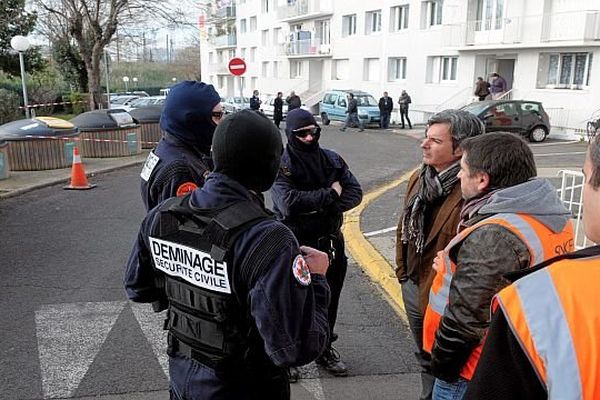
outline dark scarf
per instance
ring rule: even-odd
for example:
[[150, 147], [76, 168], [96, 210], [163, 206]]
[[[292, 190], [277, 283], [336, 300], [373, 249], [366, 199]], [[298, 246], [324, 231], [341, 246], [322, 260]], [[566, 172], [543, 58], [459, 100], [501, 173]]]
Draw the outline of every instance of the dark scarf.
[[460, 220], [459, 225], [457, 229], [457, 233], [461, 231], [465, 228], [469, 226], [468, 221], [485, 205], [489, 203], [491, 198], [493, 194], [494, 194], [501, 189], [495, 189], [484, 193], [479, 196], [470, 199], [465, 202], [461, 210], [460, 216]]
[[401, 239], [403, 243], [413, 242], [417, 253], [422, 253], [425, 242], [425, 235], [424, 228], [425, 214], [430, 206], [437, 200], [445, 197], [450, 194], [458, 180], [457, 175], [460, 169], [459, 163], [455, 163], [450, 167], [438, 174], [436, 170], [432, 167], [424, 164], [420, 172], [420, 185], [418, 190], [409, 200], [404, 212], [404, 216], [402, 222], [402, 228]]
[[294, 182], [303, 188], [312, 187], [316, 187], [320, 188], [329, 186], [332, 182], [328, 182], [328, 171], [331, 165], [327, 156], [320, 147], [317, 139], [310, 144], [302, 143], [295, 135], [291, 134], [288, 137], [288, 142], [286, 146], [286, 151], [290, 157], [289, 169], [292, 174]]

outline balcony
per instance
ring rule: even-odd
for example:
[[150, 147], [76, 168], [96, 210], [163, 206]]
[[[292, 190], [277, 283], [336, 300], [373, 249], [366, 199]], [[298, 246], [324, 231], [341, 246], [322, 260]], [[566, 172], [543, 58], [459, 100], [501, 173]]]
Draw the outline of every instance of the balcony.
[[208, 64], [208, 73], [211, 75], [230, 75], [230, 73], [228, 69], [227, 62], [214, 62]]
[[230, 34], [226, 35], [216, 36], [212, 39], [212, 43], [215, 48], [220, 48], [235, 47], [237, 44], [237, 38], [236, 34]]
[[279, 55], [286, 56], [292, 58], [304, 58], [309, 57], [313, 58], [324, 57], [331, 57], [332, 53], [331, 44], [321, 44], [321, 39], [308, 39], [304, 40], [297, 40], [286, 43], [280, 45]]
[[455, 25], [446, 25], [443, 37], [445, 46], [458, 48], [460, 50], [469, 50], [503, 48], [517, 48], [540, 47], [560, 45], [562, 41], [566, 45], [584, 44], [586, 42], [600, 40], [600, 11], [579, 11], [520, 17], [509, 17], [501, 19], [477, 20]]
[[541, 39], [542, 42], [570, 41], [589, 41], [600, 40], [600, 11], [578, 11], [576, 12], [570, 12], [551, 14], [547, 14], [543, 16]]
[[287, 5], [279, 7], [277, 10], [277, 15], [278, 19], [287, 22], [293, 22], [330, 16], [333, 14], [332, 0], [287, 0]]
[[209, 21], [214, 22], [218, 22], [218, 21], [234, 19], [236, 18], [236, 7], [234, 6], [228, 6], [217, 9], [209, 18]]

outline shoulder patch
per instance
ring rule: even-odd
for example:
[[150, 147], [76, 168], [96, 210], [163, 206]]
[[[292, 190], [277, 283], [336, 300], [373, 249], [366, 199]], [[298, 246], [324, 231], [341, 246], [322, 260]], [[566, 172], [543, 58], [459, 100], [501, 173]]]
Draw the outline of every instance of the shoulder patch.
[[308, 286], [311, 282], [311, 278], [310, 271], [306, 262], [302, 255], [298, 255], [294, 260], [292, 267], [292, 273], [297, 282], [304, 286]]
[[183, 196], [193, 191], [198, 188], [197, 184], [193, 182], [186, 182], [182, 184], [177, 188], [176, 195], [178, 197]]
[[160, 159], [159, 157], [155, 155], [153, 151], [151, 151], [148, 156], [146, 160], [143, 168], [140, 174], [140, 176], [143, 180], [148, 181], [152, 173], [152, 172], [158, 163]]

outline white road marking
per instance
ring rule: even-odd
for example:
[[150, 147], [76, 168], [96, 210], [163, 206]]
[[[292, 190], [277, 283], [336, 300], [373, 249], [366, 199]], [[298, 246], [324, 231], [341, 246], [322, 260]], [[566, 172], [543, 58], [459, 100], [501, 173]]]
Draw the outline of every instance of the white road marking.
[[385, 233], [396, 231], [397, 227], [395, 225], [394, 227], [390, 227], [378, 230], [365, 233], [364, 234], [365, 237], [369, 237], [374, 236]]
[[310, 364], [300, 367], [300, 373], [301, 377], [298, 382], [304, 389], [314, 396], [315, 400], [324, 400], [326, 399], [323, 388], [319, 373], [318, 367], [315, 362], [310, 363]]
[[64, 304], [44, 305], [35, 312], [36, 330], [44, 399], [70, 397], [85, 375], [127, 302], [119, 301], [113, 302], [88, 302]]
[[131, 309], [150, 345], [164, 372], [168, 380], [169, 378], [167, 346], [167, 331], [162, 329], [166, 315], [166, 311], [159, 313], [153, 312], [150, 304], [131, 303]]

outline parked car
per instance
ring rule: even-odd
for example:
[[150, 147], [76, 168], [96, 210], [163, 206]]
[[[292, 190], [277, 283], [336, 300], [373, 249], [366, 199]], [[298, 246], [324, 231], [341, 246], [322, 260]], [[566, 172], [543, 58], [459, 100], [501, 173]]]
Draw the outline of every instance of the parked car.
[[112, 108], [122, 108], [130, 105], [131, 103], [139, 98], [139, 96], [135, 95], [120, 95], [122, 96], [111, 97], [110, 102], [111, 109]]
[[236, 97], [232, 96], [226, 98], [224, 104], [223, 103], [225, 113], [232, 113], [240, 110], [245, 109], [250, 107], [250, 102], [249, 98], [245, 97]]
[[380, 118], [380, 113], [378, 103], [374, 97], [368, 93], [357, 90], [330, 90], [325, 93], [322, 100], [319, 104], [319, 114], [324, 125], [328, 125], [332, 120], [337, 121], [345, 121], [347, 116], [347, 97], [348, 93], [352, 93], [358, 104], [358, 117], [365, 126], [372, 123], [379, 124]]
[[[261, 108], [264, 114], [268, 117], [272, 119], [274, 114], [274, 101], [276, 98], [276, 96], [271, 96], [261, 104]], [[288, 110], [288, 106], [284, 97], [283, 101], [283, 105], [282, 109], [283, 113], [283, 120], [285, 120], [287, 115]]]
[[541, 142], [545, 140], [551, 128], [548, 115], [540, 102], [523, 100], [488, 100], [490, 101], [475, 102], [461, 108], [477, 116], [483, 121], [488, 132], [503, 131], [517, 133], [526, 137], [532, 142]]
[[137, 108], [148, 106], [156, 105], [160, 105], [164, 104], [166, 97], [164, 96], [151, 96], [147, 97], [142, 97], [132, 101], [129, 105], [125, 106], [119, 106], [119, 108], [123, 108], [127, 111]]

